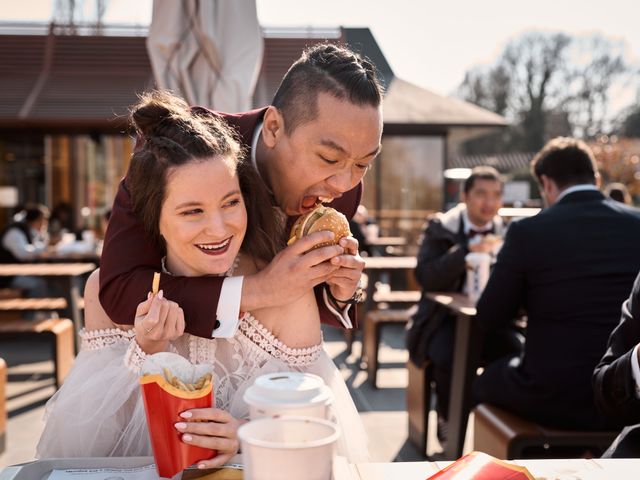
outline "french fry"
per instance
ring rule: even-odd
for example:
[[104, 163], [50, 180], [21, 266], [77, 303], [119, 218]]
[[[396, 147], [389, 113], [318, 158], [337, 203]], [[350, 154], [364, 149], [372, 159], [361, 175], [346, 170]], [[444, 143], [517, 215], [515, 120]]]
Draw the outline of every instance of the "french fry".
[[153, 295], [155, 295], [159, 292], [160, 280], [160, 273], [158, 272], [154, 272], [154, 274], [152, 284], [152, 291]]

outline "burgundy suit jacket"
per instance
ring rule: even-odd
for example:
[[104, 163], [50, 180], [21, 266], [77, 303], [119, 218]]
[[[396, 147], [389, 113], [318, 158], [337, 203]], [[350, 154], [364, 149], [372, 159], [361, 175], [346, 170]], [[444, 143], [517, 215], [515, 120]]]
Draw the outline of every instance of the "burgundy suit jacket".
[[[101, 258], [100, 279], [100, 301], [107, 314], [116, 323], [133, 325], [137, 305], [144, 300], [151, 288], [153, 273], [160, 270], [162, 253], [149, 240], [140, 221], [134, 214], [125, 178], [121, 182], [114, 202]], [[215, 315], [224, 278], [218, 277], [179, 277], [162, 274], [161, 287], [164, 291], [165, 297], [178, 303], [184, 309], [187, 332], [204, 338], [210, 338], [215, 327], [216, 320]], [[264, 115], [266, 108], [237, 114], [219, 114], [239, 133], [244, 148], [251, 156], [251, 145], [254, 132]], [[354, 215], [361, 198], [363, 186], [362, 182], [330, 205], [350, 218]], [[317, 286], [315, 292], [322, 322], [334, 326], [342, 326], [338, 319], [328, 310], [323, 299], [321, 286]], [[355, 308], [350, 308], [350, 317], [355, 328]]]

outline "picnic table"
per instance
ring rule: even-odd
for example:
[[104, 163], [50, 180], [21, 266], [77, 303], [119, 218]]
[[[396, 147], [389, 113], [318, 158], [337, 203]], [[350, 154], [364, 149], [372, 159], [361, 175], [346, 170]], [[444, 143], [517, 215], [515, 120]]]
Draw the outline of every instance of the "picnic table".
[[24, 263], [20, 264], [0, 264], [0, 277], [15, 276], [29, 276], [42, 277], [49, 281], [62, 287], [63, 297], [66, 301], [66, 306], [60, 309], [62, 314], [73, 321], [77, 335], [83, 326], [83, 319], [80, 304], [83, 295], [82, 290], [84, 285], [85, 277], [95, 269], [96, 265], [92, 263]]

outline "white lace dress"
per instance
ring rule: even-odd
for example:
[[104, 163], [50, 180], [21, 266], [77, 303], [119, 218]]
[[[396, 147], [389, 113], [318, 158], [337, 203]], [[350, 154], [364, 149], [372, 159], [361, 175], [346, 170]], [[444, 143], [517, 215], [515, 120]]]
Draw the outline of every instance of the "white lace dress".
[[[36, 458], [123, 456], [143, 456], [152, 455], [138, 379], [139, 371], [145, 355], [136, 342], [133, 330], [110, 329], [81, 332], [82, 348], [69, 375], [61, 388], [48, 402], [45, 415], [46, 425], [37, 448]], [[291, 370], [319, 374], [333, 391], [336, 398], [330, 413], [341, 428], [342, 435], [338, 445], [338, 454], [345, 456], [352, 462], [368, 461], [367, 441], [363, 426], [340, 372], [320, 344], [309, 348], [299, 349], [289, 348], [277, 339], [248, 312], [241, 318], [237, 334], [232, 338], [205, 339], [185, 334], [169, 347], [195, 364], [208, 363], [214, 366], [216, 407], [226, 410], [237, 418], [248, 419], [248, 406], [243, 400], [244, 391], [262, 374]]]

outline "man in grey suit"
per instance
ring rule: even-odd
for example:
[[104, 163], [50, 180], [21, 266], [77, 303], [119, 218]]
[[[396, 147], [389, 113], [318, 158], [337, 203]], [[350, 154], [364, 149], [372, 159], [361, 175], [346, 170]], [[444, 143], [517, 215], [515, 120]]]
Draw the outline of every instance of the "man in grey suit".
[[544, 425], [574, 429], [599, 429], [608, 427], [608, 421], [596, 410], [591, 385], [592, 372], [605, 351], [607, 339], [618, 322], [621, 302], [626, 298], [640, 267], [640, 211], [606, 198], [598, 189], [599, 175], [593, 154], [584, 142], [570, 138], [558, 138], [549, 142], [532, 160], [531, 171], [538, 181], [547, 208], [538, 215], [511, 224], [488, 283], [477, 305], [477, 320], [485, 332], [489, 332], [506, 324], [524, 309], [528, 319], [524, 352], [520, 357], [505, 358], [487, 366], [473, 387], [476, 401], [492, 404]]

